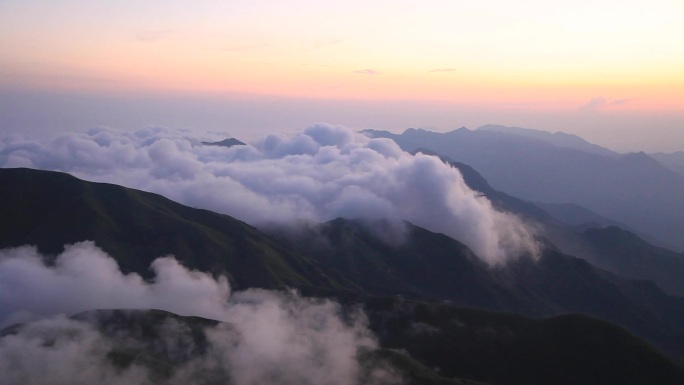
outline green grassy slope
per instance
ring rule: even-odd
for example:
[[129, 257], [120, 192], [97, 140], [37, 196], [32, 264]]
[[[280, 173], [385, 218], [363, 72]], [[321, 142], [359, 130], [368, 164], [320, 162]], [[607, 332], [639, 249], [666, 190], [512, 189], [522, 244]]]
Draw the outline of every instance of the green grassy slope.
[[329, 279], [306, 257], [285, 248], [254, 228], [231, 217], [184, 206], [158, 195], [109, 184], [85, 182], [67, 174], [26, 169], [0, 169], [0, 203], [0, 248], [14, 247], [28, 244], [37, 246], [42, 253], [56, 254], [62, 251], [64, 245], [91, 239], [105, 251], [114, 257], [124, 272], [136, 272], [144, 276], [150, 276], [149, 265], [156, 257], [172, 254], [187, 267], [215, 273], [228, 274], [232, 285], [237, 288], [248, 287], [273, 288], [287, 286], [321, 286], [334, 289], [338, 285]]

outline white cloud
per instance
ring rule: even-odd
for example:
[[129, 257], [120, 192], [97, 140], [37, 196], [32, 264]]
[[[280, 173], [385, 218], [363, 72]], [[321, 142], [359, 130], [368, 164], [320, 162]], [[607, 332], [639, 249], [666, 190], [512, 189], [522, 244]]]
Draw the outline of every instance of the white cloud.
[[610, 101], [603, 97], [595, 97], [590, 100], [587, 104], [581, 106], [579, 110], [588, 111], [593, 111], [613, 107], [619, 107], [629, 103], [633, 100], [629, 99], [618, 99]]
[[91, 242], [84, 242], [67, 246], [55, 261], [55, 267], [45, 267], [42, 257], [33, 246], [0, 250], [0, 292], [9, 294], [0, 295], [0, 327], [13, 323], [61, 313], [71, 314], [90, 309], [101, 308], [159, 308], [183, 315], [191, 314], [221, 320], [230, 292], [226, 277], [214, 279], [208, 274], [195, 271], [188, 271], [173, 258], [167, 257], [155, 259], [151, 267], [156, 276], [152, 283], [147, 283], [137, 274], [124, 275], [120, 272], [116, 262]]
[[370, 76], [373, 76], [380, 75], [380, 72], [376, 70], [370, 69], [364, 69], [362, 70], [355, 70], [354, 73]]
[[252, 145], [230, 147], [204, 146], [188, 132], [160, 129], [145, 129], [132, 133], [101, 129], [78, 134], [64, 134], [44, 143], [26, 141], [17, 136], [4, 139], [0, 145], [0, 167], [24, 166], [69, 172], [84, 179], [114, 183], [158, 193], [190, 206], [205, 208], [230, 215], [257, 226], [282, 225], [305, 221], [319, 223], [339, 217], [356, 218], [386, 218], [398, 222], [403, 219], [433, 231], [444, 233], [466, 244], [491, 265], [525, 253], [536, 253], [536, 244], [531, 233], [521, 221], [512, 215], [496, 211], [488, 200], [469, 189], [457, 169], [444, 164], [437, 158], [421, 154], [413, 155], [401, 151], [395, 143], [387, 139], [370, 139], [341, 127], [317, 124], [292, 137], [271, 135]]
[[604, 97], [596, 97], [591, 99], [588, 103], [580, 107], [580, 109], [588, 111], [596, 110], [605, 106], [609, 103], [608, 102]]
[[136, 366], [124, 371], [117, 370], [106, 358], [113, 344], [89, 325], [62, 317], [38, 321], [27, 325], [18, 333], [0, 337], [0, 372], [3, 376], [0, 381], [3, 385], [42, 384], [61, 385], [99, 384], [108, 385], [140, 385], [148, 383], [145, 369]]
[[[213, 373], [228, 374], [235, 385], [278, 384], [319, 384], [340, 385], [355, 384], [367, 373], [357, 357], [360, 351], [377, 349], [377, 342], [369, 330], [365, 316], [358, 312], [342, 318], [340, 305], [330, 300], [306, 299], [296, 294], [252, 289], [231, 294], [225, 277], [215, 279], [207, 274], [188, 270], [170, 257], [156, 259], [151, 266], [157, 277], [151, 282], [145, 282], [136, 274], [125, 275], [119, 271], [114, 260], [88, 241], [67, 247], [52, 266], [44, 265], [42, 257], [31, 246], [0, 251], [0, 327], [31, 317], [47, 317], [27, 324], [16, 332], [0, 337], [0, 371], [2, 384], [149, 384], [146, 368], [134, 365], [125, 370], [114, 367], [107, 355], [112, 347], [137, 346], [144, 342], [116, 333], [115, 337], [102, 335], [90, 322], [67, 319], [63, 315], [99, 308], [157, 308], [180, 314], [206, 317], [226, 322], [205, 331], [209, 344], [204, 353], [182, 363], [173, 374], [168, 384], [195, 384]], [[162, 324], [157, 327], [164, 349], [187, 349], [187, 343], [177, 343], [187, 337], [187, 330], [172, 324]], [[376, 367], [376, 376], [368, 379], [368, 383], [397, 383], [397, 378], [389, 368]]]

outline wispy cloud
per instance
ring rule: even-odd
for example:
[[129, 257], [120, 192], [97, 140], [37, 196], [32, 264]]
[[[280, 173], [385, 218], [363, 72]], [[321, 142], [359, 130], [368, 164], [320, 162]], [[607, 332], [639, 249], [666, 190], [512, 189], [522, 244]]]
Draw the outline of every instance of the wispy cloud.
[[612, 101], [609, 105], [615, 106], [622, 105], [629, 103], [632, 100], [630, 99], [620, 99]]
[[603, 97], [594, 97], [587, 103], [581, 106], [580, 108], [584, 110], [595, 110], [602, 107], [606, 105], [607, 103], [606, 99]]
[[[53, 267], [43, 262], [47, 259], [32, 246], [0, 250], [0, 325], [5, 326], [18, 321], [25, 324], [14, 333], [0, 336], [0, 371], [3, 375], [3, 384], [97, 383], [111, 385], [150, 385], [148, 369], [136, 364], [115, 368], [109, 355], [113, 348], [140, 349], [145, 344], [136, 333], [129, 334], [122, 330], [115, 333], [99, 333], [96, 317], [78, 321], [59, 316], [97, 308], [156, 309], [219, 320], [227, 323], [204, 329], [207, 345], [201, 352], [193, 353], [193, 340], [188, 329], [173, 321], [154, 324], [155, 352], [169, 352], [172, 357], [189, 359], [174, 368], [166, 384], [202, 384], [204, 379], [231, 378], [227, 382], [238, 385], [263, 384], [398, 384], [400, 379], [388, 365], [360, 362], [359, 352], [377, 349], [377, 341], [368, 328], [367, 319], [360, 310], [343, 317], [340, 304], [329, 300], [323, 301], [304, 298], [293, 292], [279, 292], [254, 289], [232, 293], [225, 278], [187, 269], [172, 257], [160, 257], [150, 265], [156, 276], [150, 283], [134, 273], [124, 274], [118, 267], [116, 261], [90, 241], [65, 246], [63, 253], [57, 256]], [[41, 363], [41, 370], [35, 370], [36, 361]], [[30, 316], [39, 317], [37, 321], [31, 321]]]
[[353, 72], [356, 73], [369, 76], [373, 76], [380, 75], [380, 72], [372, 69], [365, 69], [361, 70], [357, 70]]
[[621, 106], [629, 103], [631, 99], [618, 99], [610, 101], [604, 97], [600, 96], [601, 97], [596, 97], [592, 98], [589, 102], [581, 106], [580, 105], [580, 109], [586, 111], [593, 111], [604, 108], [608, 107]]
[[427, 72], [433, 73], [446, 72], [452, 72], [456, 70], [453, 68], [436, 68], [438, 69], [433, 69]]

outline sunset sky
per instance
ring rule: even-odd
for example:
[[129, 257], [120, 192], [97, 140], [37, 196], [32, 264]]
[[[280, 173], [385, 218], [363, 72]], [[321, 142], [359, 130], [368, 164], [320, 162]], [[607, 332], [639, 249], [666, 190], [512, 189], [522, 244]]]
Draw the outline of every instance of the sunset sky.
[[442, 131], [491, 123], [569, 132], [620, 151], [684, 151], [684, 2], [677, 0], [577, 0], [570, 2], [532, 0], [313, 1], [309, 0], [209, 1], [0, 0], [0, 131], [38, 135], [47, 130], [84, 130], [96, 125], [127, 129], [147, 125], [162, 125], [200, 130], [220, 130], [248, 140], [273, 130], [295, 130], [320, 121], [356, 128], [375, 128], [401, 131], [409, 127], [424, 127]]

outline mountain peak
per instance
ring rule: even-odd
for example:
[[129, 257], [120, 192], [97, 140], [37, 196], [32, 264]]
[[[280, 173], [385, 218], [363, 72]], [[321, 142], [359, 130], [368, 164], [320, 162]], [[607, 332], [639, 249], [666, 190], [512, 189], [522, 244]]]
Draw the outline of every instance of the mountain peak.
[[421, 128], [408, 128], [401, 134], [404, 135], [409, 135], [416, 134], [424, 132], [426, 132], [427, 131]]
[[237, 145], [245, 145], [245, 143], [237, 139], [233, 138], [228, 138], [221, 141], [215, 142], [202, 142], [203, 145], [214, 146], [231, 147]]
[[619, 161], [630, 166], [648, 167], [658, 169], [664, 169], [660, 162], [659, 162], [641, 150], [640, 152], [634, 152], [626, 154], [620, 157]]

